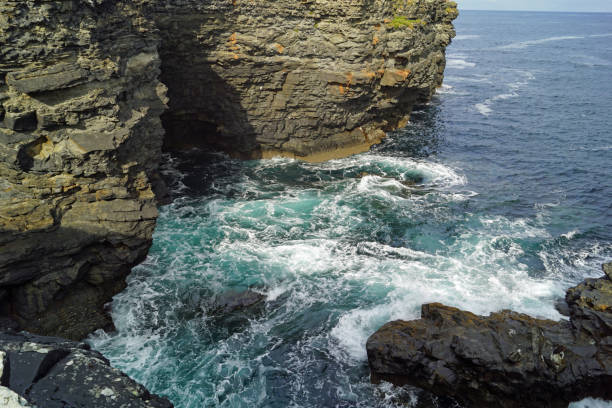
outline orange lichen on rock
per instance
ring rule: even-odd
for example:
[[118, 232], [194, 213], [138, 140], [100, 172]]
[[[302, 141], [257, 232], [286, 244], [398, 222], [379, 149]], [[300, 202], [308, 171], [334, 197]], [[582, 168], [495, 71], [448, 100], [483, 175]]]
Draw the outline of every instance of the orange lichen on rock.
[[370, 80], [372, 80], [378, 76], [379, 74], [376, 72], [372, 71], [368, 71], [364, 69], [362, 72], [362, 75], [366, 77]]
[[397, 73], [400, 75], [406, 80], [410, 74], [411, 73], [410, 70], [397, 70]]
[[350, 72], [346, 74], [347, 82], [347, 87], [350, 87], [354, 78], [354, 74], [351, 72]]

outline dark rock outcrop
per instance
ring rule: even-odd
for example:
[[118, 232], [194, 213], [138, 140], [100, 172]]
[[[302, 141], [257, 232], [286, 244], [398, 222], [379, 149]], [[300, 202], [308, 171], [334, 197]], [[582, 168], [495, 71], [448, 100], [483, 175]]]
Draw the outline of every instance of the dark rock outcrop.
[[367, 349], [373, 382], [385, 380], [398, 385], [410, 384], [440, 395], [450, 396], [470, 407], [567, 407], [568, 403], [588, 397], [612, 398], [612, 281], [606, 276], [599, 279], [589, 279], [567, 291], [566, 299], [570, 315], [570, 321], [543, 320], [506, 310], [484, 317], [440, 304], [423, 304], [421, 320], [411, 321], [396, 321], [386, 324], [368, 339]]
[[0, 404], [5, 407], [34, 406], [48, 408], [105, 408], [112, 407], [135, 408], [171, 408], [172, 404], [166, 399], [151, 394], [142, 386], [109, 365], [108, 361], [100, 353], [90, 350], [88, 345], [56, 338], [31, 335], [26, 333], [0, 332]]

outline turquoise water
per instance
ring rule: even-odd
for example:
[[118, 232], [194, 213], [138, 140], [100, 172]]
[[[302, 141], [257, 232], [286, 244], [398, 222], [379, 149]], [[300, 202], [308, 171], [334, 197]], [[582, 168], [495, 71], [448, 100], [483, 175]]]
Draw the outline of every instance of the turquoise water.
[[[368, 153], [317, 165], [283, 160], [239, 162], [218, 154], [195, 151], [166, 157], [164, 171], [172, 186], [175, 201], [162, 209], [149, 258], [132, 272], [127, 290], [115, 297], [112, 307], [117, 333], [94, 332], [89, 341], [118, 367], [157, 393], [168, 396], [178, 407], [401, 407], [400, 400], [413, 400], [412, 406], [454, 406], [408, 387], [400, 389], [369, 384], [365, 339], [389, 319], [418, 319], [421, 303], [438, 301], [482, 314], [506, 308], [554, 319], [560, 318], [552, 303], [568, 288], [586, 277], [600, 275], [600, 264], [612, 257], [612, 101], [612, 14], [571, 14], [464, 12], [457, 22], [458, 37], [449, 48], [445, 85], [431, 103], [414, 111], [411, 123]], [[225, 316], [210, 314], [210, 299], [217, 294], [249, 288], [266, 296], [265, 304], [247, 311]], [[608, 406], [601, 402], [582, 402], [582, 406]]]

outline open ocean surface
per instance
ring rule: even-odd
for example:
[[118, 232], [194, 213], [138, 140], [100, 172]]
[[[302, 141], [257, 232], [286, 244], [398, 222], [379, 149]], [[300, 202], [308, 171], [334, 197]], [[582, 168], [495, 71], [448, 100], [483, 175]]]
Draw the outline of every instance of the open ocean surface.
[[[612, 258], [612, 14], [545, 13], [464, 11], [455, 23], [458, 35], [449, 48], [445, 83], [431, 103], [416, 110], [408, 127], [392, 134], [369, 153], [317, 165], [285, 159], [243, 162], [218, 154], [193, 153], [167, 157], [166, 174], [173, 182], [174, 203], [162, 208], [150, 255], [129, 277], [129, 286], [112, 304], [117, 333], [95, 332], [88, 341], [120, 368], [155, 392], [169, 397], [178, 408], [223, 407], [400, 407], [399, 399], [412, 399], [414, 407], [455, 406], [412, 389], [370, 385], [365, 348], [366, 338], [389, 319], [418, 319], [422, 303], [436, 301], [482, 314], [507, 308], [546, 318], [561, 319], [552, 303], [585, 277], [601, 276], [601, 263]], [[248, 288], [267, 295], [265, 304], [249, 312], [222, 317], [209, 316], [208, 301], [216, 294]], [[583, 401], [579, 407], [611, 407], [603, 401]]]

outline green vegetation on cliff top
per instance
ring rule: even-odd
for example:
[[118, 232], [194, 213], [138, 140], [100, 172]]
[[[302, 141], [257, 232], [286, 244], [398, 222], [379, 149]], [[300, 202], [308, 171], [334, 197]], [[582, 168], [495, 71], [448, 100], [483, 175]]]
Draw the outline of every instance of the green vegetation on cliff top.
[[409, 19], [408, 17], [399, 15], [398, 17], [397, 15], [387, 24], [389, 28], [398, 29], [407, 27], [411, 29], [417, 24], [426, 25], [425, 21], [418, 19]]

